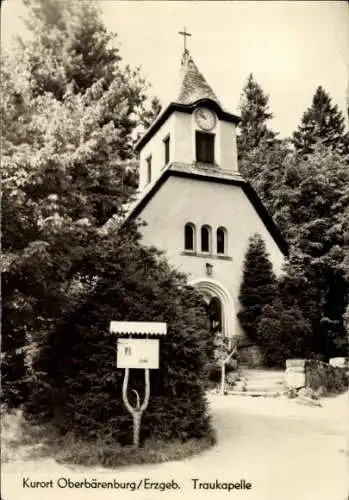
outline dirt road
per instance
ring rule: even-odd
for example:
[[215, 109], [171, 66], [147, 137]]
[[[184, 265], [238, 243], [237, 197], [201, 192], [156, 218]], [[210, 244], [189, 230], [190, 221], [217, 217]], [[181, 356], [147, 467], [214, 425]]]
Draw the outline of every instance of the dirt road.
[[[70, 468], [46, 459], [30, 462], [5, 464], [2, 469], [2, 500], [9, 500], [94, 500], [125, 499], [156, 500], [160, 499], [173, 500], [199, 498], [225, 498], [253, 500], [347, 500], [348, 492], [347, 470], [348, 450], [347, 428], [348, 424], [348, 395], [324, 400], [322, 408], [299, 405], [295, 400], [255, 398], [232, 396], [214, 396], [210, 398], [213, 420], [218, 439], [217, 445], [203, 454], [187, 460], [157, 465], [137, 466], [113, 471], [100, 468]], [[110, 481], [119, 488], [92, 488], [96, 482]], [[42, 487], [32, 488], [27, 486], [32, 481], [39, 481]], [[169, 483], [170, 488], [161, 492], [162, 483]], [[84, 483], [83, 487], [70, 486], [75, 482]]]

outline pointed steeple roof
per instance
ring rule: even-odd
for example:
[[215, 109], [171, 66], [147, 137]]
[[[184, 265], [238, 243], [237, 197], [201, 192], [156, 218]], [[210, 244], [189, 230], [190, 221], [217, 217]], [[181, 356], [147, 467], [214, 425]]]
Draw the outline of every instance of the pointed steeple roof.
[[224, 110], [222, 105], [214, 92], [198, 69], [187, 49], [185, 49], [181, 61], [180, 84], [179, 92], [176, 99], [168, 104], [162, 111], [137, 143], [135, 148], [138, 152], [151, 138], [173, 111], [177, 111], [191, 113], [199, 101], [206, 99], [211, 100], [217, 114], [218, 118], [236, 124], [240, 123], [240, 118]]
[[185, 50], [182, 57], [181, 64], [181, 82], [178, 96], [175, 102], [179, 104], [189, 105], [202, 99], [208, 98], [214, 100], [217, 104], [221, 105], [217, 97], [211, 87], [209, 86], [204, 77], [200, 72], [190, 55], [188, 50]]

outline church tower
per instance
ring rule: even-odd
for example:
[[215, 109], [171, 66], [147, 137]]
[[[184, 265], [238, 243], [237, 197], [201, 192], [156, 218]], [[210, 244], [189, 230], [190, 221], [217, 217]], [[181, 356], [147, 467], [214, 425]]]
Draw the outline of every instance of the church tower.
[[180, 271], [187, 274], [189, 282], [202, 293], [208, 304], [214, 305], [217, 328], [228, 338], [243, 334], [236, 315], [240, 307], [238, 299], [242, 276], [243, 264], [250, 237], [256, 233], [260, 234], [264, 240], [276, 273], [280, 272], [287, 249], [285, 242], [253, 188], [239, 174], [237, 160], [236, 127], [240, 119], [223, 108], [218, 98], [199, 70], [186, 48], [181, 60], [180, 77], [180, 86], [177, 96], [161, 113], [139, 141], [136, 147], [140, 161], [140, 176], [138, 197], [130, 211], [129, 217], [138, 217], [147, 224], [141, 228], [144, 243], [155, 246], [164, 251], [171, 264]]
[[177, 97], [161, 114], [148, 130], [137, 145], [137, 149], [140, 153], [140, 182], [139, 187], [141, 191], [158, 178], [161, 173], [170, 163], [174, 164], [209, 168], [215, 171], [229, 172], [237, 174], [236, 125], [240, 122], [238, 117], [223, 110], [219, 100], [198, 69], [188, 51], [185, 51], [182, 57], [181, 66], [181, 83]]

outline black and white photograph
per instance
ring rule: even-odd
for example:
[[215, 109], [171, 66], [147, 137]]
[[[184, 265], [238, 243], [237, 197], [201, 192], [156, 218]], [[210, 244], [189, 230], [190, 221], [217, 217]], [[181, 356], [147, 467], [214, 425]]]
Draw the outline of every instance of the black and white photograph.
[[349, 1], [253, 0], [207, 1], [133, 0], [1, 0], [1, 500], [190, 500], [194, 499], [271, 500], [349, 500], [349, 406]]

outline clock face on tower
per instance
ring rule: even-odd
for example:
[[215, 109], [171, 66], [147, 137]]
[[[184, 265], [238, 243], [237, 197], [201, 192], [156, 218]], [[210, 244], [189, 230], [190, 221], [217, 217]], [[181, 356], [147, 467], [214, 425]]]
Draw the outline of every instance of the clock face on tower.
[[214, 112], [207, 108], [203, 107], [200, 107], [195, 109], [195, 118], [196, 122], [201, 129], [208, 131], [213, 129], [216, 124], [216, 116]]

